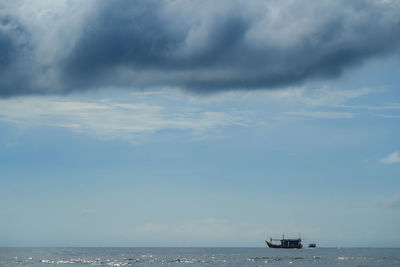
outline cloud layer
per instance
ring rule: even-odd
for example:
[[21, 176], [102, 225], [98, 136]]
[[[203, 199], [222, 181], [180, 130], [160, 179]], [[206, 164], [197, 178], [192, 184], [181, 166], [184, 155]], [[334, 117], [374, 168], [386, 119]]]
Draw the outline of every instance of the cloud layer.
[[[177, 90], [162, 90], [130, 93], [121, 90], [108, 93], [107, 90], [82, 94], [73, 94], [69, 96], [48, 96], [20, 97], [0, 99], [0, 123], [9, 123], [23, 129], [46, 126], [63, 128], [77, 133], [81, 133], [107, 140], [122, 140], [134, 143], [147, 142], [149, 136], [153, 137], [160, 134], [171, 137], [173, 135], [179, 136], [183, 132], [188, 133], [191, 140], [218, 139], [230, 136], [225, 134], [240, 127], [265, 127], [269, 128], [281, 121], [316, 120], [348, 120], [360, 118], [367, 118], [372, 120], [384, 116], [398, 116], [399, 103], [391, 103], [387, 105], [351, 105], [362, 97], [381, 98], [385, 97], [384, 91], [368, 88], [343, 91], [332, 88], [325, 88], [310, 90], [301, 87], [283, 90], [232, 92], [221, 94], [216, 94], [205, 98], [190, 94], [183, 94]], [[400, 162], [399, 154], [395, 152], [380, 161], [388, 164]], [[7, 146], [16, 146], [16, 141], [11, 141]]]
[[398, 50], [400, 38], [400, 4], [396, 1], [387, 0], [323, 1], [248, 1], [146, 0], [124, 1], [57, 1], [39, 0], [34, 2], [17, 0], [7, 4], [0, 4], [0, 96], [4, 97], [23, 94], [63, 93], [72, 91], [114, 86], [138, 88], [157, 87], [178, 87], [194, 92], [206, 93], [224, 90], [278, 88], [316, 78], [337, 77], [345, 68], [357, 65], [370, 58]]
[[400, 156], [398, 152], [396, 151], [392, 153], [388, 156], [382, 159], [380, 162], [386, 164], [391, 164], [400, 163]]
[[207, 138], [207, 134], [212, 136], [213, 130], [223, 127], [238, 126], [246, 126], [239, 114], [229, 114], [225, 112], [194, 110], [185, 110], [180, 108], [175, 111], [159, 105], [143, 103], [134, 103], [135, 99], [131, 97], [123, 102], [104, 99], [94, 102], [89, 100], [85, 101], [62, 97], [27, 97], [23, 98], [0, 99], [0, 122], [8, 122], [23, 127], [46, 126], [65, 128], [75, 132], [89, 134], [107, 140], [118, 139], [135, 143], [139, 142], [141, 136], [163, 131], [177, 130], [191, 132], [194, 139]]

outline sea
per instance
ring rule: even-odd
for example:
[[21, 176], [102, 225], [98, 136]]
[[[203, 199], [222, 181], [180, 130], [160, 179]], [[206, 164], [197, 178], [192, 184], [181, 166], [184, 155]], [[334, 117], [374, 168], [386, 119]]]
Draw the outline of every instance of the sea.
[[296, 249], [292, 250], [261, 248], [75, 248], [10, 248], [0, 247], [0, 267], [11, 267], [24, 266], [28, 267], [95, 266], [392, 266], [400, 266], [400, 249], [378, 248], [330, 248]]

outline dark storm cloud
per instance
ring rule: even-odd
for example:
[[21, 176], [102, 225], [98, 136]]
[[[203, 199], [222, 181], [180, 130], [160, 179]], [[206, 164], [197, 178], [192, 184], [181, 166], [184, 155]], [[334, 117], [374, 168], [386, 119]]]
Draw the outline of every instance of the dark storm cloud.
[[23, 59], [25, 53], [29, 46], [27, 42], [29, 38], [21, 24], [12, 17], [3, 15], [0, 12], [0, 95], [12, 95], [21, 91], [23, 91], [31, 72], [29, 67], [27, 68], [24, 64], [28, 64], [29, 59], [27, 58]]
[[[151, 86], [174, 86], [195, 92], [210, 92], [239, 89], [264, 89], [280, 87], [303, 82], [310, 79], [338, 77], [347, 67], [355, 66], [374, 56], [378, 56], [398, 50], [400, 38], [400, 4], [395, 1], [372, 0], [336, 1], [255, 1], [139, 0], [134, 1], [117, 0], [113, 1], [94, 1], [75, 31], [70, 31], [66, 38], [69, 44], [64, 49], [64, 43], [56, 39], [47, 38], [45, 42], [38, 38], [30, 53], [37, 55], [30, 71], [34, 81], [25, 78], [25, 87], [0, 82], [0, 95], [34, 92], [64, 92], [110, 86], [125, 86], [135, 88], [145, 88]], [[0, 31], [0, 46], [4, 52], [0, 60], [0, 72], [15, 72], [12, 66], [21, 57], [29, 61], [29, 53], [22, 53], [14, 41], [16, 33]], [[43, 64], [35, 49], [50, 43], [56, 53]], [[59, 31], [66, 31], [70, 24], [55, 24]]]
[[12, 63], [13, 60], [13, 56], [14, 58], [16, 53], [15, 43], [13, 39], [12, 40], [12, 35], [2, 28], [7, 26], [9, 23], [7, 18], [0, 18], [0, 25], [2, 26], [0, 29], [0, 51], [2, 51], [0, 55], [0, 71], [7, 69]]
[[130, 68], [145, 68], [157, 66], [161, 68], [166, 67], [166, 56], [171, 47], [176, 45], [182, 38], [177, 37], [175, 32], [169, 30], [157, 13], [159, 8], [156, 1], [146, 0], [144, 1], [113, 1], [100, 3], [96, 14], [88, 19], [83, 32], [72, 52], [66, 59], [63, 66], [65, 73], [82, 80], [86, 79], [96, 79], [97, 74], [106, 71], [111, 71], [120, 66], [124, 66]]

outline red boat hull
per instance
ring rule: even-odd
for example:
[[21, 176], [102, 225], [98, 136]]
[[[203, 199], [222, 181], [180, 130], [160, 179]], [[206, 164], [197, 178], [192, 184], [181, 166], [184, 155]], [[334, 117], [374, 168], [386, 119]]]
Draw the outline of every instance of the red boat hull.
[[303, 245], [299, 244], [295, 246], [285, 246], [274, 244], [273, 244], [270, 242], [266, 241], [267, 244], [269, 248], [277, 248], [292, 249], [300, 249], [303, 247], [301, 246]]

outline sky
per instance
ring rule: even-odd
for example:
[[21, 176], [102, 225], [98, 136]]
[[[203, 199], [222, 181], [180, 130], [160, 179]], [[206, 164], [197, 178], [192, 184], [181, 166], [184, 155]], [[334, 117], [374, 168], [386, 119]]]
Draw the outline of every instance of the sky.
[[0, 1], [0, 246], [206, 246], [263, 247], [265, 239], [300, 235], [305, 242], [330, 247], [400, 247], [400, 30], [400, 4], [397, 0], [311, 1], [307, 0], [259, 1], [136, 0], [132, 1], [22, 0]]

